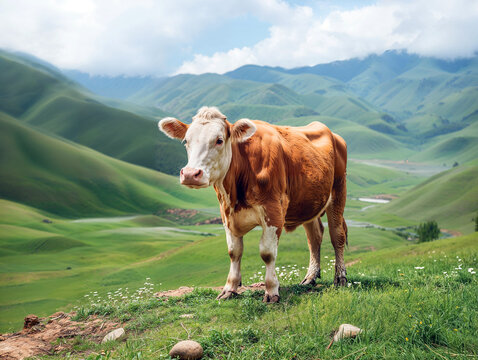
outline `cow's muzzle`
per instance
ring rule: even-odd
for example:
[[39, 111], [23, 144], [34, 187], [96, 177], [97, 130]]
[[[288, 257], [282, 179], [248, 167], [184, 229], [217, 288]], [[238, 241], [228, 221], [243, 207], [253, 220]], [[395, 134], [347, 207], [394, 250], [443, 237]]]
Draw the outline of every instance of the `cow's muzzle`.
[[180, 172], [180, 183], [186, 186], [195, 188], [202, 187], [208, 187], [208, 181], [204, 178], [204, 173], [201, 169], [197, 169], [188, 167], [184, 167]]

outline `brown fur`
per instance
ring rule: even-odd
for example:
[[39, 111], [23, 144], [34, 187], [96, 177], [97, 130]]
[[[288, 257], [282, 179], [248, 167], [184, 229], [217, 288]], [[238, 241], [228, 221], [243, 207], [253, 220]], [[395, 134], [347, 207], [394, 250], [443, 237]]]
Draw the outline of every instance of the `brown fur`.
[[[278, 237], [283, 227], [288, 232], [303, 224], [319, 219], [317, 226], [308, 227], [309, 248], [320, 263], [320, 246], [323, 229], [320, 222], [320, 216], [327, 212], [331, 237], [336, 253], [336, 283], [345, 284], [345, 266], [343, 262], [343, 254], [344, 246], [347, 241], [347, 229], [343, 216], [346, 198], [346, 173], [347, 151], [345, 141], [338, 135], [334, 134], [323, 124], [315, 122], [303, 127], [275, 126], [262, 121], [253, 121], [257, 128], [255, 134], [245, 142], [232, 142], [232, 161], [223, 183], [224, 189], [229, 198], [230, 208], [220, 190], [216, 187], [222, 215], [226, 219], [242, 210], [260, 206], [264, 208], [268, 226], [276, 226]], [[242, 226], [235, 226], [230, 229], [237, 236], [242, 236], [259, 223]], [[236, 216], [235, 223], [240, 223], [242, 216]], [[232, 125], [226, 121], [227, 128], [231, 129]], [[330, 195], [332, 200], [327, 206]]]
[[[266, 211], [272, 225], [291, 231], [300, 225], [318, 216], [324, 208], [336, 182], [345, 181], [346, 153], [346, 145], [342, 138], [334, 134], [323, 124], [316, 122], [304, 127], [288, 127], [276, 126], [260, 121], [253, 121], [257, 128], [255, 135], [243, 143], [232, 142], [232, 161], [223, 183], [225, 189], [230, 198], [230, 203], [234, 204], [234, 212], [260, 204], [271, 211]], [[226, 200], [218, 193], [219, 200], [222, 204]]]

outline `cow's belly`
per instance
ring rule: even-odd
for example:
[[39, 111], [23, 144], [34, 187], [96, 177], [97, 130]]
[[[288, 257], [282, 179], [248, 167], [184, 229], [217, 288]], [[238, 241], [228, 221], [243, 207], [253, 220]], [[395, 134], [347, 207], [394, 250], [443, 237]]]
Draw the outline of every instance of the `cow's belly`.
[[290, 228], [292, 229], [321, 215], [322, 215], [329, 203], [330, 203], [331, 195], [330, 193], [326, 193], [319, 196], [313, 200], [299, 202], [294, 202], [290, 203], [285, 218], [285, 222], [286, 228]]

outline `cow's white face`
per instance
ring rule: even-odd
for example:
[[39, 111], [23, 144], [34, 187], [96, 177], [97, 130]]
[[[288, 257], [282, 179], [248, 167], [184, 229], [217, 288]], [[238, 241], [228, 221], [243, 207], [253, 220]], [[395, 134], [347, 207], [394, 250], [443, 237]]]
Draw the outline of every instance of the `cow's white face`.
[[223, 179], [229, 169], [232, 156], [232, 141], [244, 141], [253, 135], [256, 130], [255, 126], [250, 120], [244, 119], [240, 120], [233, 125], [227, 122], [226, 117], [215, 108], [204, 107], [200, 109], [190, 125], [185, 124], [174, 118], [166, 118], [160, 121], [158, 125], [160, 130], [164, 132], [168, 137], [179, 139], [184, 142], [188, 156], [188, 164], [180, 171], [180, 180], [181, 184], [193, 188], [200, 188], [212, 185]]

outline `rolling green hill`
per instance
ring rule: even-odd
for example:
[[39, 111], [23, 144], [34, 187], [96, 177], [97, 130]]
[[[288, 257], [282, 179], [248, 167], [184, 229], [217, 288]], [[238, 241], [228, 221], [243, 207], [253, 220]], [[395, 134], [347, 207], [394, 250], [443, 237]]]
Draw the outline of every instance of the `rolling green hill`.
[[[217, 106], [233, 121], [243, 117], [264, 120], [274, 123], [285, 123], [284, 119], [291, 119], [290, 126], [296, 121], [302, 123], [305, 117], [319, 115], [340, 118], [360, 125], [364, 132], [363, 144], [351, 148], [356, 156], [373, 154], [383, 158], [383, 151], [394, 150], [407, 147], [389, 135], [406, 138], [408, 134], [404, 128], [390, 116], [375, 109], [373, 105], [341, 89], [337, 81], [313, 75], [294, 75], [282, 73], [266, 67], [247, 66], [222, 76], [217, 74], [189, 75], [180, 75], [160, 81], [135, 94], [130, 100], [135, 101], [143, 105], [156, 106], [178, 115], [181, 119], [187, 119], [194, 115], [198, 108], [206, 104]], [[254, 77], [249, 72], [258, 76], [258, 80], [253, 81]], [[287, 86], [301, 90], [300, 94]], [[363, 147], [366, 152], [360, 152]], [[381, 142], [374, 139], [381, 138]], [[277, 81], [269, 83], [265, 81]]]
[[[0, 52], [0, 110], [22, 121], [33, 125], [49, 133], [58, 135], [94, 149], [103, 153], [126, 161], [172, 174], [177, 174], [181, 165], [185, 163], [186, 156], [180, 144], [169, 139], [157, 130], [156, 119], [139, 116], [130, 112], [113, 108], [105, 105], [60, 73], [43, 65], [29, 62], [23, 58], [4, 52]], [[156, 116], [166, 114], [157, 111]]]
[[[464, 163], [477, 159], [478, 149], [478, 121], [475, 121], [463, 129], [455, 132], [437, 136], [430, 141], [427, 148], [423, 151], [413, 155], [411, 158], [418, 161], [427, 161], [444, 162], [450, 165], [455, 162]], [[478, 112], [474, 118], [478, 119]]]
[[442, 228], [458, 229], [463, 232], [468, 233], [474, 231], [474, 224], [473, 219], [476, 215], [478, 211], [478, 181], [478, 162], [475, 160], [474, 162], [456, 167], [447, 171], [438, 174], [430, 178], [407, 192], [398, 199], [393, 201], [380, 209], [381, 212], [388, 212], [404, 218], [412, 219], [417, 221], [436, 220]]
[[4, 113], [0, 113], [0, 197], [33, 206], [61, 216], [69, 217], [82, 216], [115, 215], [129, 213], [152, 213], [165, 208], [201, 208], [217, 205], [212, 191], [199, 192], [186, 189], [179, 185], [177, 178], [114, 159], [82, 146], [55, 138], [35, 130]]

